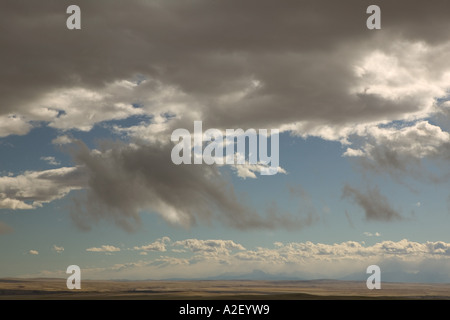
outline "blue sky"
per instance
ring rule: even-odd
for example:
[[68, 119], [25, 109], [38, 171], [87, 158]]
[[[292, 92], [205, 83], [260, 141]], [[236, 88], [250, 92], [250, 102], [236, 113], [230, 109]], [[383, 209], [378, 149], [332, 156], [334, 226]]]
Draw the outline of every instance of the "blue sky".
[[[388, 12], [380, 30], [368, 30], [365, 25], [367, 3], [349, 0], [336, 15], [339, 4], [326, 2], [309, 5], [303, 2], [266, 3], [255, 13], [250, 1], [238, 4], [219, 1], [216, 7], [204, 2], [159, 1], [116, 3], [78, 1], [82, 14], [82, 30], [67, 30], [65, 4], [57, 1], [45, 1], [41, 6], [26, 0], [20, 4], [9, 2], [1, 14], [14, 32], [3, 36], [6, 48], [0, 56], [5, 74], [0, 86], [0, 277], [65, 277], [67, 265], [80, 265], [84, 279], [148, 279], [213, 277], [229, 272], [242, 275], [256, 270], [302, 278], [342, 278], [350, 274], [363, 273], [370, 264], [379, 264], [382, 272], [402, 272], [428, 275], [420, 281], [450, 281], [450, 236], [449, 149], [450, 145], [448, 92], [450, 84], [446, 5], [438, 1], [420, 24], [439, 20], [436, 29], [419, 28], [416, 17], [425, 10], [420, 2], [410, 4], [411, 18], [389, 1], [380, 3], [383, 13]], [[183, 127], [193, 132], [193, 121], [203, 121], [203, 129], [280, 129], [279, 168], [277, 175], [261, 175], [261, 166], [173, 165], [170, 155], [172, 131]], [[34, 41], [45, 32], [41, 42]]]

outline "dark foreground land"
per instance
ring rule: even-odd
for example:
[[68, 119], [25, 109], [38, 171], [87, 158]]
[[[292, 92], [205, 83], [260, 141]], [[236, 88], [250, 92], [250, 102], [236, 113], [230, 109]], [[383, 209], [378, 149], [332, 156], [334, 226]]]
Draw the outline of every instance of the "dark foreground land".
[[84, 280], [81, 284], [81, 290], [68, 290], [66, 286], [66, 279], [0, 279], [0, 299], [81, 299], [86, 300], [105, 299], [138, 300], [142, 299], [155, 300], [191, 300], [214, 299], [237, 300], [298, 300], [313, 299], [317, 300], [330, 299], [450, 299], [450, 284], [393, 283], [383, 283], [380, 290], [368, 290], [365, 282], [359, 281], [316, 280], [310, 281], [191, 281], [102, 281]]

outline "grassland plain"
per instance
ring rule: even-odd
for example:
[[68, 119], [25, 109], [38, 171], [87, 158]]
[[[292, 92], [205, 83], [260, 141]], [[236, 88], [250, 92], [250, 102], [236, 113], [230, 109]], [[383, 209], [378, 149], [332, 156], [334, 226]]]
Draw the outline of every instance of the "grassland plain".
[[450, 300], [450, 284], [402, 283], [383, 283], [380, 290], [368, 290], [365, 282], [359, 281], [318, 280], [304, 281], [272, 281], [238, 280], [170, 281], [106, 281], [84, 280], [80, 290], [68, 290], [66, 286], [66, 279], [34, 279], [2, 278], [0, 282], [0, 299], [5, 300], [67, 300], [106, 300], [140, 300], [144, 299], [153, 300], [316, 300], [339, 299], [348, 300], [371, 299], [403, 299]]

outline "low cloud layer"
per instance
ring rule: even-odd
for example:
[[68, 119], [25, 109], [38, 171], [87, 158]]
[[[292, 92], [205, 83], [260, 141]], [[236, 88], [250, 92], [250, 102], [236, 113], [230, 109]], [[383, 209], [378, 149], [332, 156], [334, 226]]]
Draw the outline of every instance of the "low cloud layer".
[[187, 249], [195, 253], [220, 255], [221, 254], [227, 255], [230, 254], [231, 250], [246, 250], [241, 244], [238, 244], [231, 240], [205, 240], [191, 239], [187, 239], [182, 241], [177, 241], [172, 245], [177, 246], [182, 246]]
[[87, 248], [86, 251], [90, 252], [107, 253], [117, 252], [121, 251], [120, 248], [110, 245], [103, 245], [100, 247], [95, 247]]
[[[384, 240], [368, 246], [363, 242], [349, 241], [331, 244], [307, 242], [297, 242], [287, 243], [277, 242], [270, 246], [259, 246], [255, 248], [246, 248], [241, 244], [232, 240], [212, 239], [205, 240], [195, 239], [189, 239], [173, 241], [166, 237], [153, 242], [164, 241], [166, 250], [155, 256], [156, 252], [149, 258], [126, 263], [117, 264], [104, 268], [87, 268], [82, 270], [86, 278], [103, 279], [147, 279], [150, 273], [154, 279], [160, 279], [173, 277], [182, 278], [201, 278], [218, 276], [222, 274], [248, 274], [257, 269], [270, 274], [279, 274], [307, 279], [322, 278], [339, 278], [354, 274], [365, 275], [367, 266], [374, 264], [380, 265], [382, 274], [396, 273], [410, 274], [410, 280], [427, 273], [428, 281], [444, 280], [449, 281], [448, 270], [450, 263], [450, 243], [439, 241], [416, 242], [405, 239], [398, 241], [392, 241]], [[97, 252], [114, 252], [118, 255], [122, 254], [117, 247], [111, 245], [90, 249]], [[44, 272], [46, 276], [56, 276], [51, 272]], [[184, 251], [177, 250], [181, 247]]]
[[154, 251], [159, 252], [163, 252], [167, 251], [166, 248], [166, 244], [172, 240], [168, 237], [163, 237], [151, 243], [145, 245], [139, 246], [135, 246], [132, 250], [137, 250], [143, 252]]

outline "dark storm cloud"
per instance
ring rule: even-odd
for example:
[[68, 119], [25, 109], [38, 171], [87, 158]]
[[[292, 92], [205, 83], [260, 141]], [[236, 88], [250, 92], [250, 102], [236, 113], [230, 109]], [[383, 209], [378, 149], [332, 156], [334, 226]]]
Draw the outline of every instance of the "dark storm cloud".
[[81, 141], [77, 149], [73, 151], [77, 162], [89, 176], [86, 198], [76, 198], [72, 213], [73, 220], [81, 229], [89, 229], [91, 224], [103, 220], [110, 220], [126, 230], [133, 231], [139, 226], [141, 212], [146, 211], [159, 214], [170, 223], [188, 227], [197, 223], [210, 224], [217, 220], [227, 225], [240, 229], [271, 229], [279, 227], [289, 229], [299, 229], [308, 224], [299, 218], [288, 215], [282, 215], [267, 211], [267, 218], [248, 207], [237, 197], [231, 184], [225, 180], [215, 166], [189, 165], [173, 165], [170, 160], [171, 146], [164, 144], [158, 144], [131, 146], [121, 143], [107, 144], [103, 152], [89, 150]]
[[[177, 88], [200, 102], [204, 119], [210, 127], [251, 126], [275, 126], [296, 121], [310, 121], [314, 125], [347, 123], [360, 120], [371, 121], [396, 117], [404, 113], [417, 111], [421, 107], [407, 98], [397, 103], [372, 94], [350, 95], [347, 89], [357, 83], [352, 65], [360, 58], [376, 49], [387, 48], [395, 39], [424, 40], [434, 45], [450, 24], [445, 13], [450, 9], [450, 3], [443, 1], [434, 1], [425, 7], [421, 1], [378, 1], [383, 13], [382, 31], [370, 31], [365, 28], [367, 1], [213, 1], [75, 1], [6, 1], [1, 5], [0, 26], [4, 31], [0, 37], [3, 44], [0, 59], [4, 79], [0, 86], [0, 109], [3, 114], [14, 112], [29, 113], [34, 99], [57, 88], [80, 87], [98, 89], [109, 83], [141, 74]], [[82, 30], [70, 31], [65, 28], [66, 9], [69, 4], [78, 4], [82, 11]], [[259, 88], [238, 101], [218, 98], [245, 89], [253, 78], [260, 82]]]
[[400, 220], [404, 218], [394, 209], [390, 205], [387, 198], [380, 193], [378, 187], [368, 188], [367, 192], [365, 193], [346, 184], [343, 189], [342, 196], [344, 198], [349, 198], [352, 200], [364, 210], [366, 219], [368, 220], [381, 221], [389, 221]]

